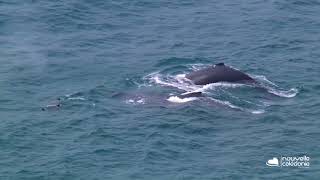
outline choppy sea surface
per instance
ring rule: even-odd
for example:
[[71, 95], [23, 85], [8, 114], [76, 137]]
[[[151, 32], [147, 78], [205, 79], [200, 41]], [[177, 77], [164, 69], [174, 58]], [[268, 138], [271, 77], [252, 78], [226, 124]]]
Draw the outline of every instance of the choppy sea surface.
[[[0, 0], [0, 179], [87, 179], [227, 179], [318, 179], [320, 175], [320, 62], [320, 2], [316, 0], [303, 1], [299, 0], [268, 1], [262, 0], [240, 1], [181, 0], [173, 1], [122, 0], [118, 1], [88, 0], [61, 0], [55, 1], [41, 0]], [[247, 73], [259, 82], [264, 88], [234, 83], [221, 83], [198, 86], [190, 84], [184, 77], [187, 73], [222, 62]], [[270, 167], [265, 164], [274, 157], [282, 156], [309, 156], [310, 167]], [[202, 91], [206, 97], [178, 98], [180, 93]]]

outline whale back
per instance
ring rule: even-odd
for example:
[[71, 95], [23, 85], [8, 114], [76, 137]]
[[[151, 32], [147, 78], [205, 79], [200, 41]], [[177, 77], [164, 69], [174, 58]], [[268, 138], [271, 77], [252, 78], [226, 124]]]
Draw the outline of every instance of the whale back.
[[186, 78], [190, 79], [194, 84], [199, 85], [204, 85], [212, 83], [223, 82], [241, 82], [254, 81], [250, 76], [240, 71], [225, 65], [223, 64], [225, 63], [220, 63], [213, 66], [196, 71], [186, 75]]

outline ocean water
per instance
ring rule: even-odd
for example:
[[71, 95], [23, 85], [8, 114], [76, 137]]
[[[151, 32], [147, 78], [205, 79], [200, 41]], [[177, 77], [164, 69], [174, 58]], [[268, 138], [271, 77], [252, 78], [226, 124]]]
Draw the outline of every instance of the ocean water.
[[[97, 180], [104, 179], [289, 179], [318, 179], [320, 175], [320, 83], [320, 15], [320, 2], [316, 0], [304, 1], [300, 0], [266, 1], [261, 0], [239, 1], [179, 0], [175, 1], [119, 0], [61, 0], [55, 1], [41, 0], [0, 0], [0, 179], [74, 179]], [[202, 86], [189, 84], [183, 76], [187, 73], [219, 62], [223, 62], [250, 75], [263, 85], [263, 89], [248, 85], [221, 83]], [[306, 155], [310, 158], [310, 167], [268, 167], [265, 162], [274, 157]], [[207, 97], [179, 99], [178, 94], [202, 90]]]

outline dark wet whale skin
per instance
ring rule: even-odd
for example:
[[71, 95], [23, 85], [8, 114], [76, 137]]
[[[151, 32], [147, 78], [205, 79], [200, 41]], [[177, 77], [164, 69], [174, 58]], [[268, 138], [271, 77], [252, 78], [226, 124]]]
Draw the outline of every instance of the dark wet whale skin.
[[199, 70], [199, 71], [192, 72], [186, 75], [186, 78], [190, 79], [194, 84], [199, 85], [204, 85], [212, 83], [223, 82], [230, 82], [249, 83], [253, 83], [255, 82], [253, 78], [252, 78], [248, 75], [240, 71], [225, 65], [223, 64], [225, 63], [220, 63], [213, 66]]

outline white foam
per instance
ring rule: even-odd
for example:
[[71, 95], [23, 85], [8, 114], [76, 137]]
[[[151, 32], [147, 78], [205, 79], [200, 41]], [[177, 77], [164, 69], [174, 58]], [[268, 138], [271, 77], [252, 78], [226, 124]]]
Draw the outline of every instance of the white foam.
[[279, 87], [277, 85], [265, 77], [266, 76], [260, 75], [249, 75], [251, 76], [255, 79], [260, 81], [261, 82], [262, 81], [272, 85], [273, 86]]
[[175, 76], [169, 76], [163, 77], [163, 75], [156, 73], [155, 73], [148, 75], [147, 78], [148, 80], [156, 84], [158, 84], [164, 86], [174, 87], [185, 91], [192, 91], [196, 89], [196, 87], [189, 82], [190, 80], [189, 81], [186, 77], [185, 79], [185, 74], [179, 74]]
[[235, 88], [240, 87], [246, 86], [250, 86], [250, 85], [235, 83], [221, 82], [217, 82], [219, 83], [213, 83], [205, 85], [204, 85], [199, 89], [198, 90], [204, 91], [214, 89], [217, 87]]
[[252, 110], [251, 113], [254, 114], [260, 114], [265, 113], [265, 110]]
[[186, 79], [186, 74], [179, 74], [175, 76], [175, 79], [180, 83], [186, 83], [187, 77]]
[[208, 65], [202, 64], [191, 64], [188, 66], [192, 67], [190, 69], [194, 71], [200, 70], [204, 68], [208, 67]]
[[279, 86], [274, 83], [266, 78], [265, 76], [261, 75], [253, 75], [253, 77], [257, 80], [262, 83], [267, 83], [262, 85], [262, 86], [267, 89], [268, 92], [281, 97], [291, 98], [296, 96], [298, 92], [299, 91], [295, 88], [292, 88], [288, 90], [280, 90]]
[[85, 98], [81, 97], [69, 97], [68, 100], [83, 100], [81, 101], [87, 100]]
[[132, 99], [128, 99], [130, 100], [126, 100], [126, 103], [131, 104], [129, 103], [134, 103], [136, 101]]
[[[45, 106], [47, 107], [45, 108], [54, 108], [61, 106], [58, 104], [50, 104]], [[58, 105], [59, 105], [60, 106], [58, 106]]]
[[167, 100], [174, 103], [184, 103], [192, 101], [199, 99], [195, 97], [181, 98], [180, 98], [176, 96], [172, 96], [167, 99]]
[[233, 104], [228, 101], [219, 100], [214, 98], [209, 97], [211, 98], [208, 99], [214, 100], [213, 101], [218, 103], [229, 107], [233, 109], [237, 109], [242, 111], [246, 111], [251, 113], [254, 114], [261, 114], [265, 112], [264, 110], [253, 110], [240, 107]]
[[209, 97], [209, 99], [213, 100], [213, 101], [223, 105], [225, 105], [229, 107], [234, 109], [238, 109], [242, 110], [242, 108], [235, 105], [234, 105], [228, 101], [219, 100], [214, 98]]
[[142, 98], [142, 99], [137, 100], [136, 102], [140, 104], [144, 104], [145, 103], [145, 99]]
[[273, 88], [268, 88], [268, 92], [269, 92], [275, 95], [282, 97], [291, 98], [296, 96], [298, 92], [299, 91], [295, 88], [291, 88], [291, 89], [287, 91], [272, 89]]
[[135, 105], [140, 104], [145, 104], [145, 99], [144, 98], [141, 98], [137, 99], [129, 99], [124, 102], [127, 104], [131, 104]]

